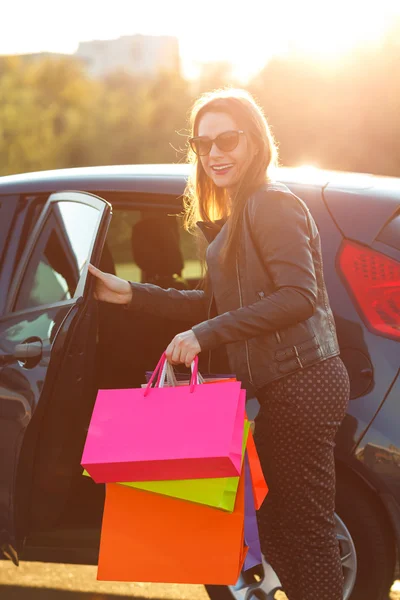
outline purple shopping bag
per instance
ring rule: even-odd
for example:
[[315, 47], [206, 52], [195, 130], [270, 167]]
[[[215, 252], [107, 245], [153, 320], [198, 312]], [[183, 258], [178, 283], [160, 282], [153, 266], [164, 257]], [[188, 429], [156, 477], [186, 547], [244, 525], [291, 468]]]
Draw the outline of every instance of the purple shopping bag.
[[245, 516], [244, 535], [245, 543], [248, 548], [248, 550], [242, 571], [245, 571], [262, 563], [262, 556], [259, 537], [259, 533], [256, 513], [254, 496], [252, 486], [249, 462], [246, 450], [245, 461]]

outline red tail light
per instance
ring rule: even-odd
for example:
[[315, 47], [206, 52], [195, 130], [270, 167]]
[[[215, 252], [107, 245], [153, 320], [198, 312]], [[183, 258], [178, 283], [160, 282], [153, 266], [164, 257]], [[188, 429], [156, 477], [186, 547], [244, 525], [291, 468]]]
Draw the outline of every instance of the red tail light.
[[353, 242], [345, 242], [339, 254], [339, 266], [367, 325], [371, 330], [380, 335], [393, 338], [400, 341], [400, 263], [376, 251]]

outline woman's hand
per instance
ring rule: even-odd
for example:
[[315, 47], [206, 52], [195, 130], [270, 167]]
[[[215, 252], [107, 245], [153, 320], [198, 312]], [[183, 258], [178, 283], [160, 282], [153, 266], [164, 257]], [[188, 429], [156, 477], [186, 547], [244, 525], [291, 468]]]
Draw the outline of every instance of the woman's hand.
[[88, 268], [89, 272], [96, 278], [95, 284], [94, 297], [98, 300], [111, 303], [122, 304], [128, 304], [132, 298], [132, 289], [128, 282], [112, 274], [103, 272], [89, 263]]
[[183, 363], [188, 367], [189, 367], [197, 354], [201, 353], [201, 347], [193, 331], [189, 330], [175, 336], [174, 338], [168, 346], [166, 350], [166, 355], [167, 359], [171, 364], [175, 365]]

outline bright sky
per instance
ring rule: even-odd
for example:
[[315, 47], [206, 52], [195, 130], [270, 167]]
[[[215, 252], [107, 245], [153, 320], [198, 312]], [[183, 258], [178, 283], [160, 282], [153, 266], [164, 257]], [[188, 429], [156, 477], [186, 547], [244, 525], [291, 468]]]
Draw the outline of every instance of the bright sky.
[[142, 34], [159, 35], [164, 34], [178, 36], [185, 75], [193, 75], [200, 63], [216, 60], [231, 60], [237, 74], [244, 79], [258, 71], [272, 55], [279, 54], [295, 48], [327, 59], [336, 57], [360, 43], [376, 44], [400, 12], [400, 0], [276, 0], [183, 0], [69, 0], [65, 2], [50, 0], [14, 0], [2, 9], [0, 28], [0, 54], [46, 51], [73, 53], [80, 42], [93, 39], [112, 39], [124, 35]]

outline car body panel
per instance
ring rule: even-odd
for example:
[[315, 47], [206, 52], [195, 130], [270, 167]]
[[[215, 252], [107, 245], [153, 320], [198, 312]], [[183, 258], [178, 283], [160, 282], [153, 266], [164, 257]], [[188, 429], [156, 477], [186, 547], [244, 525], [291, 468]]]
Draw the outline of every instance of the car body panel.
[[371, 175], [360, 175], [357, 179], [354, 175], [344, 176], [331, 180], [324, 189], [324, 198], [332, 216], [345, 238], [357, 240], [364, 244], [369, 245], [378, 237], [385, 224], [389, 222], [400, 208], [400, 190], [399, 179], [386, 177], [379, 178]]
[[396, 377], [393, 381], [384, 402], [371, 422], [357, 445], [355, 455], [364, 465], [379, 481], [381, 493], [391, 493], [399, 502], [400, 496], [400, 430], [398, 419], [389, 417], [398, 415], [400, 399], [400, 368]]
[[347, 415], [341, 427], [340, 436], [341, 444], [336, 452], [342, 456], [352, 452], [379, 408], [396, 374], [400, 360], [398, 342], [377, 336], [367, 329], [343, 282], [337, 267], [337, 255], [343, 241], [343, 236], [339, 228], [331, 217], [329, 208], [322, 200], [322, 190], [318, 187], [297, 183], [290, 185], [291, 190], [304, 200], [312, 213], [320, 232], [324, 265], [324, 274], [331, 306], [335, 319], [342, 358], [351, 376], [352, 399], [350, 402]]

